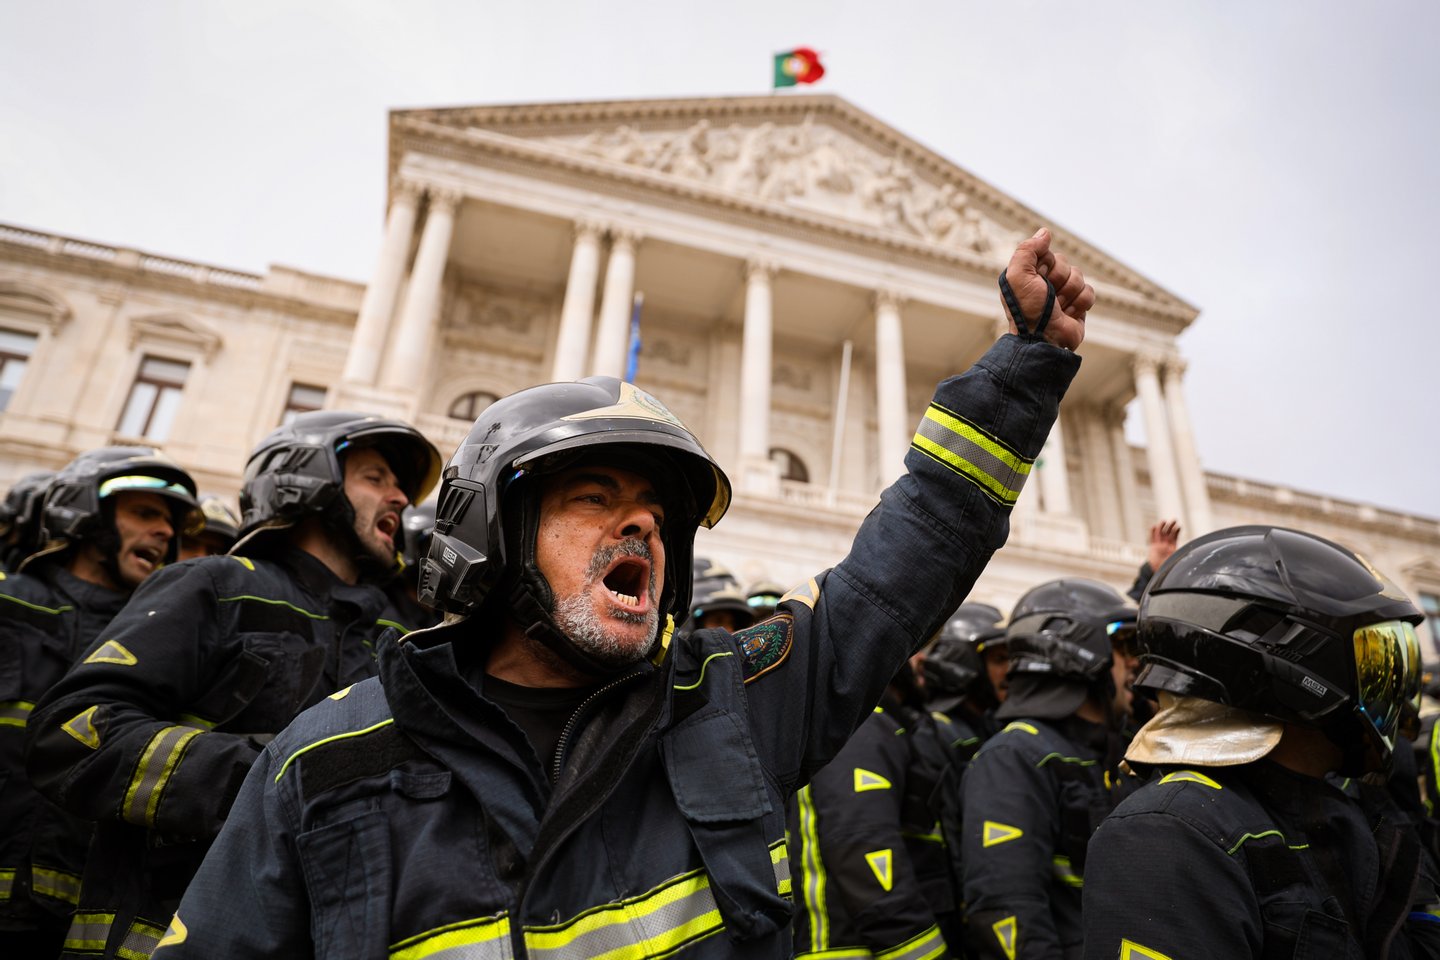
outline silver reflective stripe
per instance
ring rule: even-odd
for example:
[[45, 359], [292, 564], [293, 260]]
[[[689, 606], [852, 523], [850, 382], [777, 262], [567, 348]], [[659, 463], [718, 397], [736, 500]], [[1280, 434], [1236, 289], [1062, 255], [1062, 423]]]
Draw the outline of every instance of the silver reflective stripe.
[[123, 960], [148, 960], [155, 951], [164, 933], [163, 929], [136, 919], [132, 924], [123, 942], [117, 951], [117, 956]]
[[933, 926], [900, 946], [877, 954], [878, 960], [931, 960], [946, 953], [947, 945], [937, 925]]
[[34, 703], [26, 701], [6, 701], [0, 703], [0, 726], [11, 726], [24, 728], [34, 707]]
[[161, 729], [147, 744], [125, 796], [122, 809], [125, 820], [138, 825], [153, 825], [159, 799], [165, 785], [178, 762], [185, 745], [202, 731], [188, 726], [172, 726]]
[[98, 952], [104, 950], [115, 914], [91, 913], [77, 913], [74, 917], [67, 933], [63, 946], [66, 951], [83, 951]]
[[390, 948], [389, 960], [512, 960], [509, 920], [503, 913], [496, 917], [470, 921], [465, 921], [419, 935]]
[[[700, 870], [677, 878], [640, 897], [603, 906], [558, 927], [527, 929], [524, 935], [528, 955], [535, 960], [575, 960], [598, 957], [635, 958], [667, 956], [686, 945], [710, 936], [723, 929], [723, 922], [706, 874]], [[790, 889], [789, 861], [782, 843], [770, 851], [777, 888]]]
[[73, 874], [40, 867], [32, 867], [32, 890], [38, 894], [67, 902], [73, 905], [78, 904], [81, 878]]

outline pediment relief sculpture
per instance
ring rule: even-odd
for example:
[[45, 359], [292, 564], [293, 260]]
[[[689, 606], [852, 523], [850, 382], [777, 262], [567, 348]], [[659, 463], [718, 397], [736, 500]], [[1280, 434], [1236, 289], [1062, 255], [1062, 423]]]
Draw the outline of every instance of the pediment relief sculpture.
[[956, 182], [933, 184], [918, 176], [900, 156], [879, 155], [835, 129], [815, 122], [812, 114], [796, 125], [780, 126], [768, 121], [747, 128], [735, 122], [720, 128], [704, 118], [679, 131], [650, 132], [625, 124], [568, 141], [569, 146], [585, 154], [698, 182], [766, 202], [787, 203], [863, 222], [944, 247], [997, 258], [1023, 236], [1003, 227], [974, 207], [968, 194]]

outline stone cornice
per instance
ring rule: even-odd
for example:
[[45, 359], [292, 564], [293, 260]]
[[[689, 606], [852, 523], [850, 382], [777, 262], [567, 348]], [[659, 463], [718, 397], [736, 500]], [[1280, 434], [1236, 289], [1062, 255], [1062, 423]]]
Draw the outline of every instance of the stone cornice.
[[1254, 505], [1269, 511], [1283, 511], [1302, 518], [1354, 527], [1360, 530], [1397, 535], [1440, 545], [1440, 520], [1294, 489], [1280, 484], [1274, 484], [1207, 471], [1205, 475], [1209, 496], [1213, 502]]
[[[407, 152], [465, 161], [495, 158], [513, 161], [516, 169], [531, 174], [543, 166], [568, 174], [662, 194], [756, 219], [760, 228], [813, 241], [818, 234], [872, 251], [878, 246], [929, 264], [955, 265], [988, 277], [997, 266], [991, 259], [824, 214], [720, 190], [708, 185], [493, 130], [474, 129], [483, 123], [510, 129], [525, 127], [528, 134], [617, 120], [708, 118], [716, 122], [736, 117], [829, 115], [905, 158], [916, 167], [951, 180], [962, 179], [967, 190], [1007, 217], [1028, 224], [1044, 223], [1044, 219], [955, 165], [834, 96], [675, 101], [630, 101], [590, 104], [539, 104], [527, 107], [466, 108], [391, 112], [390, 165], [394, 175]], [[1052, 227], [1059, 245], [1076, 253], [1109, 305], [1152, 321], [1173, 334], [1182, 331], [1198, 314], [1197, 310], [1067, 231]]]
[[[271, 309], [298, 317], [334, 323], [353, 324], [358, 311], [308, 299], [303, 296], [264, 288], [276, 277], [249, 273], [56, 235], [0, 222], [0, 261], [56, 270], [95, 279], [249, 309]], [[365, 287], [352, 281], [283, 270], [299, 282], [311, 282], [343, 289], [357, 299]]]

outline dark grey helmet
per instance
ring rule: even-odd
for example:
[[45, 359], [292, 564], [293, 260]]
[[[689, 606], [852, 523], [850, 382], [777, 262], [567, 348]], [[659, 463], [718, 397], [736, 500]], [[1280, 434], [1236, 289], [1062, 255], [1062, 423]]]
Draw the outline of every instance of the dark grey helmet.
[[239, 536], [239, 520], [226, 502], [221, 498], [212, 494], [201, 495], [199, 503], [204, 520], [203, 532], [213, 533], [233, 543]]
[[925, 653], [922, 669], [926, 693], [939, 709], [951, 709], [962, 700], [974, 699], [987, 709], [998, 704], [998, 698], [991, 686], [981, 653], [986, 642], [1003, 641], [1005, 630], [1000, 625], [1004, 616], [996, 607], [980, 603], [963, 603], [948, 619], [936, 640]]
[[24, 475], [13, 484], [0, 504], [0, 542], [0, 559], [15, 566], [41, 544], [41, 513], [44, 497], [56, 472], [47, 470]]
[[379, 450], [398, 479], [400, 487], [412, 503], [422, 500], [433, 488], [439, 475], [441, 457], [435, 448], [417, 429], [401, 421], [368, 414], [338, 411], [316, 411], [298, 414], [291, 422], [274, 430], [251, 451], [244, 473], [240, 495], [243, 538], [259, 530], [289, 527], [308, 515], [324, 512], [333, 502], [350, 511], [349, 501], [343, 498], [344, 474], [342, 459], [346, 451], [370, 446]]
[[523, 390], [494, 403], [483, 412], [446, 466], [438, 503], [435, 533], [421, 573], [420, 601], [440, 610], [464, 615], [475, 611], [504, 580], [511, 614], [527, 629], [535, 625], [544, 641], [575, 667], [600, 676], [612, 670], [573, 646], [548, 617], [553, 598], [533, 559], [538, 518], [537, 478], [582, 462], [601, 460], [649, 476], [665, 503], [666, 568], [659, 612], [680, 615], [689, 608], [693, 539], [698, 526], [713, 526], [728, 508], [731, 493], [728, 479], [690, 431], [651, 395], [611, 377], [593, 377], [577, 382], [548, 384]]
[[1012, 675], [1031, 673], [1091, 681], [1107, 675], [1113, 660], [1112, 634], [1121, 626], [1135, 623], [1136, 611], [1114, 588], [1100, 582], [1078, 578], [1051, 581], [1031, 589], [1017, 602], [1006, 630]]

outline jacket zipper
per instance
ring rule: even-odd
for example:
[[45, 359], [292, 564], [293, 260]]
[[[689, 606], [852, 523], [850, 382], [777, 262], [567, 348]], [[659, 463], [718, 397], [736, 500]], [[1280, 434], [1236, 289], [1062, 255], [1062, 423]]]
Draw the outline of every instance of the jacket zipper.
[[555, 749], [552, 759], [551, 779], [552, 785], [557, 785], [562, 771], [564, 758], [568, 750], [568, 742], [576, 728], [578, 721], [584, 713], [596, 700], [612, 690], [638, 676], [640, 674], [632, 673], [612, 681], [594, 692], [583, 701], [572, 714], [562, 732]]

